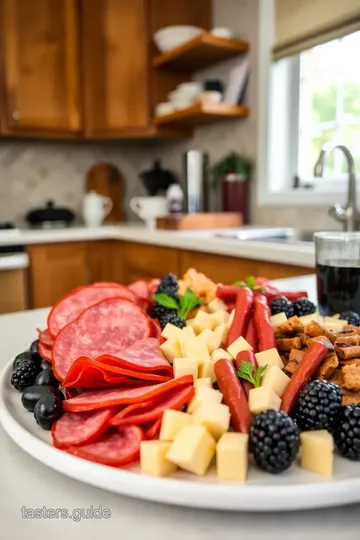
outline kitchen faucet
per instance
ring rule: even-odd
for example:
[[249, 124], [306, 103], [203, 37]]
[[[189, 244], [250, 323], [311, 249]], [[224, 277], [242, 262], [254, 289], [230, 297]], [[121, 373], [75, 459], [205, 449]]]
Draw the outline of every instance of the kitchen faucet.
[[347, 203], [345, 207], [337, 203], [329, 209], [329, 213], [333, 218], [342, 223], [345, 231], [356, 231], [360, 220], [360, 215], [357, 209], [356, 198], [356, 178], [355, 163], [352, 154], [346, 146], [337, 143], [333, 141], [328, 141], [322, 148], [317, 162], [314, 169], [314, 175], [317, 177], [322, 177], [324, 172], [325, 160], [326, 156], [335, 149], [339, 149], [344, 153], [348, 167], [348, 194]]

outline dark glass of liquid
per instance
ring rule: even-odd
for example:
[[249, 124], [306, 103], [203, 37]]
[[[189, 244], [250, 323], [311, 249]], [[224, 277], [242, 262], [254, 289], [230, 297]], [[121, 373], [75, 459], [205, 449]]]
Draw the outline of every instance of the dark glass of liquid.
[[320, 315], [329, 316], [346, 311], [353, 311], [360, 314], [360, 233], [352, 232], [341, 232], [337, 233], [315, 233], [316, 260], [316, 269], [318, 304]]

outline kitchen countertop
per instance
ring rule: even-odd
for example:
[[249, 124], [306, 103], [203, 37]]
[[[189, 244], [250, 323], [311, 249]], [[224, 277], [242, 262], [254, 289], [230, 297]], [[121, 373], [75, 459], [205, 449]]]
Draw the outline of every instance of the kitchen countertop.
[[249, 259], [261, 260], [279, 263], [296, 265], [310, 268], [314, 268], [314, 245], [310, 243], [283, 244], [279, 243], [255, 241], [242, 241], [234, 239], [214, 237], [214, 231], [175, 231], [153, 230], [134, 224], [127, 224], [123, 225], [106, 225], [94, 228], [81, 226], [59, 229], [40, 230], [36, 229], [5, 231], [0, 231], [0, 246], [9, 245], [27, 245], [45, 243], [70, 242], [97, 240], [120, 240], [143, 243], [196, 251]]
[[[12, 442], [0, 426], [0, 508], [1, 538], [5, 540], [17, 540], [21, 538], [41, 540], [61, 540], [65, 538], [91, 540], [116, 537], [122, 540], [182, 540], [186, 537], [190, 540], [237, 540], [241, 538], [256, 540], [263, 538], [270, 540], [301, 540], [305, 538], [320, 540], [353, 540], [359, 537], [360, 519], [360, 505], [312, 511], [270, 514], [234, 513], [199, 510], [162, 505], [128, 498], [103, 491], [72, 480], [47, 468], [29, 456]], [[1, 353], [0, 358], [0, 369], [21, 350], [25, 349], [35, 337], [35, 327], [44, 327], [48, 310], [43, 309], [14, 314], [0, 316]], [[72, 520], [26, 519], [22, 518], [22, 508], [43, 508], [88, 509], [91, 505], [95, 508], [100, 506], [111, 510], [111, 517], [107, 519], [82, 520], [76, 523]], [[278, 286], [284, 289], [306, 288], [313, 296], [315, 288], [314, 276], [277, 281]]]

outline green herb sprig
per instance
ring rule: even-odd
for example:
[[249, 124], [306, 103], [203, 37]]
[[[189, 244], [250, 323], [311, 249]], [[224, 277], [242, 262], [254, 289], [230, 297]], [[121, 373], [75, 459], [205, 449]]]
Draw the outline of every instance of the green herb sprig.
[[158, 293], [153, 296], [154, 300], [159, 304], [166, 308], [176, 310], [179, 316], [185, 320], [190, 312], [195, 308], [201, 305], [203, 302], [191, 289], [187, 289], [184, 295], [180, 296], [178, 302], [173, 298], [163, 293]]
[[241, 287], [247, 287], [251, 290], [265, 291], [265, 287], [260, 285], [256, 285], [256, 278], [253, 276], [248, 276], [245, 281], [236, 281], [233, 285]]
[[267, 365], [262, 366], [257, 369], [254, 374], [254, 366], [250, 362], [242, 361], [239, 369], [237, 372], [238, 377], [248, 381], [253, 384], [255, 388], [259, 387], [261, 382], [261, 378], [263, 374], [267, 367]]

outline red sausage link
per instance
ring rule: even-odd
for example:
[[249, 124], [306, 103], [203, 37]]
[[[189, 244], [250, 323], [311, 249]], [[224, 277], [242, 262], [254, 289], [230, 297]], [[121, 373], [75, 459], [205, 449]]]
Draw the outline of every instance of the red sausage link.
[[222, 391], [224, 403], [229, 407], [231, 415], [231, 425], [236, 432], [248, 433], [251, 425], [252, 418], [249, 410], [247, 398], [243, 387], [235, 371], [235, 369], [231, 361], [227, 359], [221, 359], [216, 362], [214, 367], [218, 385], [221, 392]]
[[277, 347], [275, 335], [271, 323], [270, 318], [271, 314], [270, 309], [268, 306], [266, 297], [263, 295], [258, 295], [260, 296], [255, 296], [253, 304], [254, 306], [254, 320], [259, 343], [258, 350], [262, 351]]
[[321, 342], [313, 342], [301, 361], [298, 368], [292, 376], [290, 381], [283, 395], [282, 399], [281, 410], [288, 414], [291, 412], [301, 391], [327, 355], [329, 351], [326, 345]]
[[[241, 352], [237, 355], [235, 363], [236, 369], [237, 370], [239, 370], [243, 361], [250, 363], [253, 365], [253, 375], [258, 368], [254, 353], [252, 351], [246, 350]], [[242, 379], [241, 383], [245, 391], [247, 398], [248, 398], [250, 390], [254, 388], [253, 384], [248, 381]]]
[[227, 285], [217, 284], [216, 296], [221, 299], [226, 303], [232, 303], [236, 301], [237, 295], [239, 291], [239, 287], [234, 285]]
[[235, 311], [235, 315], [228, 334], [226, 343], [226, 347], [228, 347], [241, 336], [244, 336], [246, 331], [247, 327], [251, 314], [252, 305], [253, 297], [253, 293], [249, 288], [244, 287], [239, 289], [236, 302]]
[[258, 341], [256, 329], [253, 314], [250, 318], [246, 332], [245, 336], [245, 340], [252, 346], [254, 352], [258, 352]]

